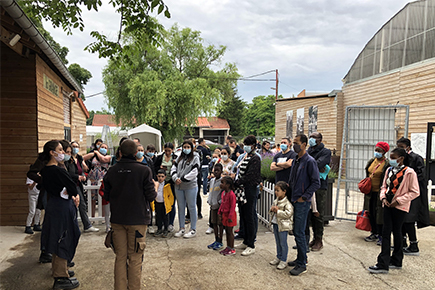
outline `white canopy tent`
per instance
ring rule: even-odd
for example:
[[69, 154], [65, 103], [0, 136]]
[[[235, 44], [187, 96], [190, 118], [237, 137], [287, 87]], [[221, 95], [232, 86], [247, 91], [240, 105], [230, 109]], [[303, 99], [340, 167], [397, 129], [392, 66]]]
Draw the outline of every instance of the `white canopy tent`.
[[145, 124], [143, 124], [139, 126], [130, 130], [128, 130], [128, 136], [130, 139], [139, 138], [141, 143], [145, 148], [146, 151], [146, 145], [151, 144], [155, 145], [157, 152], [161, 152], [162, 150], [161, 138], [162, 136], [161, 131]]

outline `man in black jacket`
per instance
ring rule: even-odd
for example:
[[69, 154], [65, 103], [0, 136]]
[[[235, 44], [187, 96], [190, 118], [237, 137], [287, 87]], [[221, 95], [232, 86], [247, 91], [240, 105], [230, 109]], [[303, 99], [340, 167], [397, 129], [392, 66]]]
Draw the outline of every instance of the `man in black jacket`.
[[[325, 179], [320, 178], [321, 185], [319, 189], [315, 192], [315, 196], [318, 214], [312, 214], [311, 218], [313, 230], [314, 240], [308, 244], [312, 251], [319, 251], [323, 248], [323, 244], [322, 240], [323, 238], [324, 224], [323, 218], [325, 211], [326, 204], [327, 184], [327, 175]], [[310, 146], [307, 151], [309, 155], [313, 157], [316, 161], [318, 166], [319, 172], [323, 173], [326, 169], [326, 165], [330, 165], [331, 155], [331, 151], [325, 147], [322, 141], [322, 134], [318, 132], [315, 132], [310, 135], [309, 142]]]
[[113, 231], [113, 245], [116, 253], [115, 268], [115, 289], [141, 289], [141, 269], [145, 244], [146, 229], [151, 220], [151, 213], [150, 204], [156, 197], [156, 193], [153, 179], [151, 169], [146, 165], [136, 161], [137, 145], [132, 140], [125, 140], [121, 145], [121, 151], [122, 157], [120, 161], [110, 168], [104, 178], [104, 198], [110, 202], [111, 216], [111, 223]]
[[198, 142], [197, 150], [199, 150], [202, 152], [202, 156], [201, 173], [202, 178], [203, 194], [207, 195], [208, 176], [209, 168], [209, 163], [211, 155], [210, 151], [204, 139], [199, 137]]

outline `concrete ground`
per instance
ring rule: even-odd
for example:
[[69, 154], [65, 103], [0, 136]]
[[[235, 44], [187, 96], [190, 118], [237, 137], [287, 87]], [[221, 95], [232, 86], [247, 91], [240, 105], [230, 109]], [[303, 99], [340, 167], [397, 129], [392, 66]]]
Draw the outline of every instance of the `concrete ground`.
[[[355, 229], [354, 222], [344, 221], [333, 221], [325, 227], [324, 248], [319, 252], [308, 253], [308, 272], [298, 277], [289, 276], [289, 267], [281, 271], [268, 264], [276, 254], [273, 234], [261, 224], [258, 232], [255, 255], [247, 257], [240, 256], [240, 249], [235, 256], [225, 257], [205, 247], [214, 240], [213, 235], [206, 235], [208, 216], [208, 208], [204, 201], [204, 218], [197, 223], [198, 236], [190, 240], [171, 237], [167, 239], [148, 236], [143, 266], [142, 289], [287, 289], [435, 289], [435, 227], [429, 227], [417, 231], [421, 256], [405, 256], [402, 270], [391, 270], [389, 274], [371, 274], [365, 269], [374, 264], [381, 248], [374, 243], [368, 243], [363, 240], [367, 233]], [[34, 289], [51, 289], [53, 282], [51, 275], [51, 264], [38, 264], [40, 234], [28, 235], [23, 233], [25, 227], [0, 227], [0, 288], [9, 290]], [[113, 268], [115, 256], [111, 250], [104, 247], [104, 225], [97, 225], [101, 231], [97, 233], [82, 233], [74, 260], [76, 265], [73, 269], [82, 285], [77, 289], [113, 289]], [[296, 250], [290, 249], [294, 244], [293, 236], [288, 236], [289, 260], [296, 259]]]

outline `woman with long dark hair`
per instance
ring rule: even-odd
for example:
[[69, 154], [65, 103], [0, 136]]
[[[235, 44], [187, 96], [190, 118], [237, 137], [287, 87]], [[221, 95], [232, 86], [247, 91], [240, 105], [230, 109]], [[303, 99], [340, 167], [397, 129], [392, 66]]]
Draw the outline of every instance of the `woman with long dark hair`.
[[[199, 155], [195, 152], [193, 144], [190, 140], [185, 140], [182, 145], [182, 152], [179, 158], [174, 163], [171, 169], [171, 175], [175, 185], [175, 193], [178, 205], [178, 213], [180, 230], [174, 235], [177, 237], [191, 238], [196, 236], [196, 223], [198, 218], [196, 208], [198, 186], [197, 177], [199, 173], [200, 163]], [[186, 202], [190, 214], [191, 224], [190, 231], [186, 233], [185, 230], [185, 214]]]
[[[382, 235], [382, 250], [378, 257], [376, 265], [368, 268], [368, 271], [372, 273], [388, 273], [389, 269], [402, 269], [403, 254], [402, 241], [403, 243], [402, 228], [407, 213], [409, 212], [411, 201], [420, 195], [417, 175], [413, 169], [409, 167], [409, 156], [405, 150], [401, 148], [396, 148], [391, 152], [389, 163], [391, 167], [388, 168], [383, 181], [380, 194], [380, 199], [384, 208], [383, 216], [384, 220]], [[393, 235], [394, 250], [391, 256], [391, 231]]]
[[61, 144], [58, 140], [51, 140], [44, 145], [43, 156], [43, 160], [47, 163], [40, 173], [42, 178], [42, 184], [47, 193], [48, 200], [45, 214], [41, 237], [41, 248], [47, 252], [52, 254], [52, 275], [55, 280], [53, 289], [73, 289], [79, 286], [77, 279], [69, 279], [75, 273], [67, 269], [67, 262], [73, 260], [80, 235], [77, 219], [77, 207], [80, 201], [75, 184], [66, 170], [57, 165], [64, 161], [64, 151]]

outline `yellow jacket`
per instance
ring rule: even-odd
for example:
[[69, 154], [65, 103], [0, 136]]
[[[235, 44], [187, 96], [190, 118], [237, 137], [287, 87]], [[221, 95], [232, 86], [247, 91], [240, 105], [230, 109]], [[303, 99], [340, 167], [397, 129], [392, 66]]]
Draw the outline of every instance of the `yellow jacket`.
[[[169, 183], [164, 186], [163, 191], [164, 202], [166, 211], [166, 214], [168, 214], [171, 210], [174, 203], [174, 197]], [[155, 210], [154, 200], [151, 204], [151, 207], [152, 211], [156, 211]], [[158, 189], [158, 182], [156, 182], [156, 193]]]

